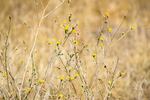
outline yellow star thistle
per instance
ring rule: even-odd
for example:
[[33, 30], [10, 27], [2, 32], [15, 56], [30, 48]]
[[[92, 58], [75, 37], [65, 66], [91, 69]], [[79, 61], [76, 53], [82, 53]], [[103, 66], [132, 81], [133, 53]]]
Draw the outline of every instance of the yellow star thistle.
[[100, 41], [104, 41], [104, 37], [100, 36], [99, 39]]
[[61, 93], [58, 94], [58, 99], [61, 99], [65, 96]]
[[96, 57], [96, 53], [93, 53], [92, 56], [95, 60]]
[[31, 88], [28, 87], [24, 89], [24, 91], [27, 95], [30, 91], [31, 93], [32, 88]]
[[79, 43], [76, 39], [75, 41], [74, 39], [73, 44], [78, 45]]
[[41, 79], [37, 80], [37, 83], [40, 84], [44, 84], [46, 82], [44, 81], [46, 80]]
[[56, 43], [57, 46], [61, 44], [60, 40], [59, 42], [58, 40]]
[[68, 31], [69, 29], [69, 25], [66, 25], [64, 28], [65, 31]]
[[100, 44], [99, 42], [99, 46], [103, 48], [104, 46], [105, 45], [101, 42]]
[[59, 79], [60, 81], [64, 81], [65, 79], [65, 77], [64, 76], [60, 76]]
[[111, 16], [110, 15], [109, 12], [105, 12], [104, 16], [107, 17]]
[[110, 26], [108, 29], [109, 34], [110, 33], [112, 33], [112, 28]]
[[135, 30], [136, 29], [135, 25], [134, 25], [130, 26], [131, 31], [132, 30]]

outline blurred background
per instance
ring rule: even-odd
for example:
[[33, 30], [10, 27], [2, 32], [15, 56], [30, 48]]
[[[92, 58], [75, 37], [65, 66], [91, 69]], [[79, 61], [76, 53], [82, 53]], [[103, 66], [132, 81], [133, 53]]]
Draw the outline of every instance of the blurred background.
[[[115, 32], [117, 30], [118, 33], [114, 40], [116, 40], [121, 36], [118, 34], [127, 30], [133, 25], [135, 26], [135, 30], [130, 32], [122, 39], [111, 46], [106, 48], [107, 53], [104, 62], [111, 68], [116, 57], [120, 58], [119, 59], [119, 70], [123, 71], [127, 73], [125, 77], [118, 82], [113, 92], [114, 100], [150, 100], [150, 0], [72, 0], [68, 1], [66, 0], [65, 2], [54, 11], [53, 11], [51, 15], [44, 18], [39, 28], [39, 33], [37, 39], [35, 50], [35, 62], [38, 68], [39, 77], [43, 77], [44, 75], [43, 71], [49, 60], [49, 56], [51, 56], [53, 52], [52, 47], [48, 45], [48, 42], [56, 38], [61, 40], [64, 37], [62, 25], [64, 20], [66, 20], [71, 13], [73, 22], [78, 24], [77, 30], [80, 34], [80, 41], [88, 45], [90, 50], [83, 53], [82, 57], [86, 62], [85, 72], [88, 78], [92, 76], [89, 74], [93, 69], [93, 63], [89, 61], [89, 57], [95, 48], [93, 47], [96, 43], [97, 39], [96, 37], [99, 31], [99, 29], [104, 23], [104, 16], [106, 13], [109, 17], [109, 24], [112, 28], [112, 32]], [[0, 0], [0, 46], [1, 52], [3, 47], [5, 39], [5, 35], [7, 32], [10, 25], [11, 27], [10, 32], [8, 53], [9, 65], [11, 67], [11, 71], [18, 83], [20, 82], [20, 78], [22, 78], [22, 74], [24, 71], [24, 65], [26, 64], [29, 53], [33, 44], [35, 33], [36, 28], [38, 24], [43, 10], [47, 4], [49, 0]], [[50, 0], [46, 13], [47, 13], [54, 9], [57, 5], [61, 4], [62, 0]], [[56, 77], [60, 74], [55, 68], [52, 76]], [[9, 23], [9, 15], [11, 18], [11, 23]], [[53, 66], [59, 66], [58, 62]], [[94, 87], [97, 87], [96, 82]], [[121, 26], [118, 29], [121, 22]], [[94, 100], [100, 100], [99, 98]], [[4, 80], [2, 77], [0, 79]], [[50, 78], [51, 80], [54, 78]], [[3, 86], [3, 84], [0, 85]]]

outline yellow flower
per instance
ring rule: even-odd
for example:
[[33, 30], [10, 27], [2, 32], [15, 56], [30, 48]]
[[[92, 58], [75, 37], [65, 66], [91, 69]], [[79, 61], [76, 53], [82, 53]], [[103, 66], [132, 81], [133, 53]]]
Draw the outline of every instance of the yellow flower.
[[8, 75], [8, 73], [6, 72], [4, 72], [2, 73], [3, 77], [7, 77]]
[[33, 89], [28, 87], [24, 89], [24, 91], [26, 94], [30, 92], [31, 92], [31, 90]]
[[96, 53], [93, 53], [92, 56], [95, 60], [96, 57]]
[[41, 79], [37, 80], [37, 83], [40, 84], [44, 84], [46, 82], [44, 81], [46, 80]]
[[73, 28], [72, 33], [76, 33], [76, 30], [74, 29]]
[[61, 93], [58, 94], [58, 99], [61, 99], [65, 96]]
[[74, 77], [69, 77], [69, 81], [71, 81], [75, 79]]
[[104, 16], [107, 17], [111, 16], [110, 15], [109, 12], [105, 12]]
[[64, 81], [65, 79], [65, 77], [64, 76], [60, 76], [59, 79], [60, 81]]
[[110, 85], [112, 85], [113, 82], [111, 81], [113, 80], [109, 80], [108, 83]]
[[77, 78], [79, 75], [77, 72], [74, 76], [74, 78]]
[[61, 44], [60, 40], [59, 42], [58, 40], [56, 43], [57, 46]]
[[66, 25], [64, 28], [65, 31], [68, 31], [69, 29], [69, 25]]
[[73, 44], [78, 45], [79, 43], [76, 39], [75, 41], [74, 39]]
[[108, 29], [109, 34], [110, 33], [112, 33], [112, 28], [110, 26]]
[[100, 44], [99, 42], [99, 46], [103, 48], [104, 46], [105, 45], [101, 42]]
[[119, 75], [119, 77], [124, 77], [126, 73], [124, 72], [120, 72]]
[[49, 41], [48, 44], [51, 45], [54, 43], [51, 41]]
[[104, 41], [104, 37], [100, 36], [99, 39], [100, 41]]
[[131, 31], [132, 30], [135, 30], [137, 28], [135, 27], [137, 26], [134, 25], [130, 26]]

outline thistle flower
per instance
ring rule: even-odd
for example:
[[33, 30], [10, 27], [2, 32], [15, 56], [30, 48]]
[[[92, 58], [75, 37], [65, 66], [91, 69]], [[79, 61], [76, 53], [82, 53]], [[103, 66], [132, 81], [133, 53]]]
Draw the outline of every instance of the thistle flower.
[[74, 30], [73, 28], [72, 33], [75, 33], [73, 34], [77, 33], [75, 29]]
[[108, 83], [110, 85], [112, 85], [113, 82], [111, 81], [113, 80], [109, 80]]
[[124, 72], [120, 72], [118, 77], [124, 77], [126, 73]]
[[37, 83], [40, 84], [44, 84], [46, 82], [44, 81], [46, 80], [41, 79], [37, 80]]
[[8, 73], [4, 71], [2, 74], [3, 77], [7, 77], [8, 75]]
[[75, 41], [74, 39], [73, 44], [78, 45], [79, 43], [76, 39]]
[[53, 43], [54, 42], [50, 41], [49, 40], [48, 45], [52, 45]]
[[77, 78], [79, 75], [77, 72], [74, 76], [74, 78]]
[[32, 88], [28, 87], [27, 87], [23, 90], [27, 95], [30, 91], [31, 93]]
[[60, 41], [56, 41], [56, 45], [58, 46], [62, 43]]
[[58, 94], [58, 99], [61, 99], [65, 96], [61, 93]]
[[104, 37], [100, 36], [98, 39], [101, 41], [104, 41]]
[[60, 76], [58, 79], [61, 81], [64, 81], [65, 79], [65, 77], [64, 76]]
[[69, 25], [67, 25], [64, 27], [65, 33], [67, 33], [69, 29]]
[[96, 53], [93, 53], [92, 56], [95, 60], [96, 58]]
[[131, 31], [132, 30], [135, 30], [136, 29], [135, 25], [134, 25], [130, 26]]
[[75, 79], [74, 77], [69, 77], [69, 81], [71, 81]]
[[109, 12], [105, 12], [104, 16], [107, 18], [110, 16]]
[[112, 33], [112, 28], [110, 26], [108, 29], [109, 34], [110, 33]]
[[104, 47], [104, 43], [100, 42], [99, 45], [102, 49]]

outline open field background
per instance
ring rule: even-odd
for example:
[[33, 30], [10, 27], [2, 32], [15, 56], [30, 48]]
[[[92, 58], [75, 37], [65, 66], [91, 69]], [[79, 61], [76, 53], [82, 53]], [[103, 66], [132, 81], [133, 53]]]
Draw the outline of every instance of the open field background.
[[150, 100], [150, 0], [0, 0], [0, 100]]

